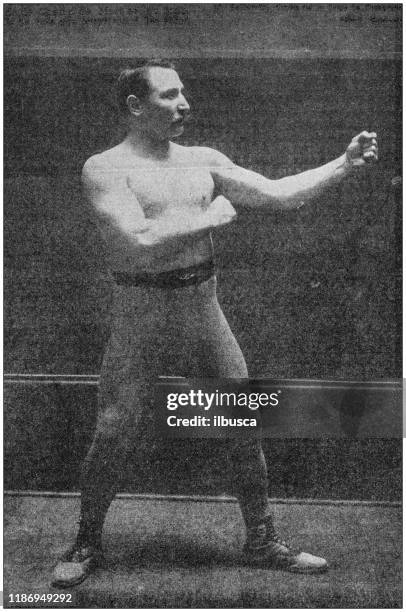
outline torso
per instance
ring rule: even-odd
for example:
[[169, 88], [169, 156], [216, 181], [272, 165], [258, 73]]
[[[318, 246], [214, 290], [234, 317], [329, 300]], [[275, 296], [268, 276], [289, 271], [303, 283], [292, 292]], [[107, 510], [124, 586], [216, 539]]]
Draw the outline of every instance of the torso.
[[[101, 154], [108, 168], [119, 178], [125, 178], [128, 186], [135, 195], [143, 210], [146, 218], [157, 219], [163, 214], [168, 215], [171, 210], [205, 209], [213, 199], [214, 185], [210, 172], [201, 149], [197, 147], [184, 147], [171, 143], [171, 154], [169, 159], [160, 161], [129, 155], [128, 145], [122, 144]], [[121, 239], [118, 230], [113, 235], [113, 239], [106, 242], [109, 266], [116, 271], [140, 271], [159, 272], [192, 266], [211, 259], [213, 255], [213, 248], [210, 234], [195, 239], [181, 240], [172, 248], [164, 249], [161, 255], [157, 255], [140, 257], [139, 251], [133, 249], [125, 235]]]

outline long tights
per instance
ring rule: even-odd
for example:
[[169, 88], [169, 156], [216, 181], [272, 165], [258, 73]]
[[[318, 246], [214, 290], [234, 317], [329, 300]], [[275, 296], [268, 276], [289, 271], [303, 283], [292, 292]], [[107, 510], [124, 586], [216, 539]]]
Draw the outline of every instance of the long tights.
[[[93, 442], [83, 465], [81, 477], [81, 518], [78, 538], [81, 542], [100, 540], [103, 524], [108, 508], [126, 477], [128, 458], [142, 439], [153, 448], [154, 428], [154, 385], [159, 375], [170, 376], [232, 378], [246, 378], [248, 374], [244, 357], [219, 305], [216, 295], [216, 278], [212, 278], [202, 283], [178, 289], [115, 286], [111, 317], [111, 334], [103, 360], [100, 381], [98, 418]], [[237, 443], [231, 440], [213, 440], [213, 445], [220, 447], [225, 445], [230, 468], [233, 490], [239, 501], [243, 517], [247, 526], [261, 521], [269, 512], [267, 496], [267, 470], [260, 440], [239, 439]]]

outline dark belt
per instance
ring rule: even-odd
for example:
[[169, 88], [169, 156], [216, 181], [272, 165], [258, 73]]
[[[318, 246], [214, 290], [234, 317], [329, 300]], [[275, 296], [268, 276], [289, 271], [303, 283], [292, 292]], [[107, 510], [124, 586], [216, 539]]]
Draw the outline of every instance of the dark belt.
[[201, 264], [184, 268], [157, 273], [141, 272], [142, 273], [112, 272], [113, 278], [117, 285], [132, 286], [144, 286], [160, 288], [178, 288], [198, 284], [207, 280], [215, 274], [215, 265], [213, 261], [209, 261]]

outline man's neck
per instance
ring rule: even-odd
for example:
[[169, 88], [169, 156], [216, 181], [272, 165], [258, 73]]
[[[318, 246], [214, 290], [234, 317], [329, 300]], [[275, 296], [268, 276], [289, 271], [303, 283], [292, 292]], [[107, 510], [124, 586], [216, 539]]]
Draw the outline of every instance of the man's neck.
[[131, 149], [135, 153], [143, 157], [159, 159], [159, 160], [168, 159], [170, 155], [171, 143], [169, 140], [159, 140], [150, 134], [146, 134], [139, 130], [131, 129], [128, 133], [124, 141]]

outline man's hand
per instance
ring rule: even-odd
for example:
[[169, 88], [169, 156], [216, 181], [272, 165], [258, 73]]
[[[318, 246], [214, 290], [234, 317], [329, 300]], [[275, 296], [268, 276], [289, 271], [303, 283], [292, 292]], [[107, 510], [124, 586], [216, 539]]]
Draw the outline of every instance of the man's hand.
[[364, 131], [353, 138], [346, 151], [346, 160], [349, 165], [357, 167], [376, 162], [378, 160], [378, 156], [377, 133]]
[[231, 204], [230, 201], [223, 196], [220, 195], [212, 201], [207, 209], [206, 213], [209, 214], [212, 220], [215, 227], [220, 227], [228, 224], [235, 218], [237, 213]]

